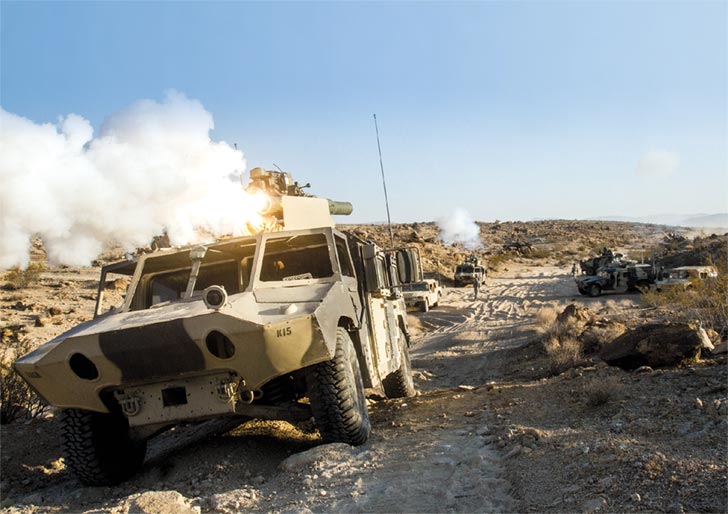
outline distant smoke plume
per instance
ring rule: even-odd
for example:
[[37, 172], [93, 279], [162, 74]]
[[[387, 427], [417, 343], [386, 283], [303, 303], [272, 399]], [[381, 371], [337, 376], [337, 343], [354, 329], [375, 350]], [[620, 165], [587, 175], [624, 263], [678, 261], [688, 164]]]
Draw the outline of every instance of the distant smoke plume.
[[149, 244], [153, 237], [166, 232], [173, 244], [186, 244], [198, 239], [200, 230], [215, 234], [239, 234], [245, 231], [245, 220], [251, 219], [251, 206], [240, 184], [240, 176], [246, 167], [243, 154], [225, 143], [210, 141], [209, 132], [214, 127], [212, 117], [199, 102], [173, 91], [167, 93], [163, 101], [142, 100], [107, 118], [94, 138], [92, 125], [85, 119], [73, 113], [59, 120], [57, 124], [39, 124], [0, 109], [0, 269], [29, 263], [30, 236], [40, 234], [52, 264], [87, 265], [109, 245], [116, 244], [128, 250]]
[[679, 156], [673, 152], [662, 150], [653, 150], [645, 153], [640, 159], [637, 166], [637, 174], [649, 178], [659, 178], [672, 176], [679, 166]]
[[437, 224], [441, 231], [440, 236], [441, 240], [447, 244], [461, 243], [465, 248], [472, 249], [480, 248], [482, 244], [480, 237], [480, 228], [463, 209], [457, 208], [453, 214], [445, 218], [438, 220]]

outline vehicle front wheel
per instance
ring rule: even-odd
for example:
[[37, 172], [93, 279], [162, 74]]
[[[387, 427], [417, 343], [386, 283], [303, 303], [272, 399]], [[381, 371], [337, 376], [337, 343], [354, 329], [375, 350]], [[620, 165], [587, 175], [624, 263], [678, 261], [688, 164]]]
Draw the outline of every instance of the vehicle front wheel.
[[601, 288], [600, 286], [596, 284], [592, 284], [589, 288], [588, 290], [589, 296], [593, 297], [597, 297], [601, 295]]
[[355, 348], [349, 335], [344, 328], [338, 327], [336, 333], [336, 346], [335, 355], [332, 360], [317, 364], [308, 369], [306, 377], [309, 396], [315, 420], [324, 442], [341, 442], [353, 445], [363, 444], [370, 437], [371, 425], [368, 414], [363, 382]]
[[97, 486], [118, 484], [131, 476], [141, 469], [146, 452], [146, 441], [135, 441], [130, 438], [128, 420], [119, 414], [106, 414], [77, 409], [66, 409], [61, 412], [62, 446], [65, 463], [84, 485]]
[[415, 395], [416, 391], [413, 380], [409, 353], [406, 338], [401, 328], [399, 330], [399, 342], [398, 346], [400, 354], [401, 363], [399, 368], [386, 377], [383, 381], [383, 385], [385, 393], [388, 398], [393, 398], [410, 397]]
[[429, 301], [430, 300], [426, 299], [420, 303], [420, 308], [421, 312], [428, 312], [430, 308]]

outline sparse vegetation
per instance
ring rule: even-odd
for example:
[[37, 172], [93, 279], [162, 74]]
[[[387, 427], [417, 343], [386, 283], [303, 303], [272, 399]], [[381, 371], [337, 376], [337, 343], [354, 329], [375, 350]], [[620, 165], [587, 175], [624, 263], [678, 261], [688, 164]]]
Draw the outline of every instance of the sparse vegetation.
[[546, 339], [544, 343], [544, 347], [550, 359], [550, 372], [555, 375], [559, 374], [579, 364], [582, 359], [582, 344], [578, 339], [570, 337], [560, 337], [551, 336]]
[[692, 282], [689, 288], [684, 289], [676, 287], [660, 291], [654, 290], [646, 291], [643, 295], [644, 301], [651, 306], [669, 309], [675, 315], [675, 320], [689, 322], [698, 320], [703, 328], [715, 330], [719, 335], [728, 332], [728, 299], [726, 295], [728, 288], [728, 275], [722, 274], [715, 279], [697, 280]]
[[13, 337], [3, 337], [2, 347], [0, 351], [0, 424], [7, 424], [22, 416], [29, 418], [34, 418], [45, 412], [48, 407], [27, 385], [12, 368], [11, 364], [14, 359], [27, 353], [32, 349], [26, 339]]
[[46, 270], [46, 265], [41, 262], [31, 262], [26, 269], [22, 269], [16, 266], [8, 271], [3, 275], [4, 289], [11, 290], [15, 290], [22, 289], [37, 282], [39, 279], [42, 272]]
[[612, 376], [598, 376], [593, 379], [584, 386], [584, 395], [587, 405], [594, 407], [606, 404], [618, 394], [622, 386], [618, 379]]
[[536, 312], [535, 317], [536, 326], [538, 331], [542, 333], [548, 332], [554, 324], [556, 320], [559, 311], [556, 307], [552, 306], [548, 306], [543, 308]]

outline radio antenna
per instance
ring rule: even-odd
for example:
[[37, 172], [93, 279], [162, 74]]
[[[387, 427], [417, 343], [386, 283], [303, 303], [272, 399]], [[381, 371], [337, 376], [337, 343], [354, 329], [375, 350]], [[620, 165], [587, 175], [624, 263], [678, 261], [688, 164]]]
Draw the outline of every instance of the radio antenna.
[[384, 170], [383, 165], [381, 148], [377, 121], [376, 114], [373, 114], [374, 121], [378, 147], [379, 159], [383, 185], [387, 215], [387, 219], [389, 231], [390, 239], [390, 243], [393, 248], [394, 242], [391, 221], [386, 184]]

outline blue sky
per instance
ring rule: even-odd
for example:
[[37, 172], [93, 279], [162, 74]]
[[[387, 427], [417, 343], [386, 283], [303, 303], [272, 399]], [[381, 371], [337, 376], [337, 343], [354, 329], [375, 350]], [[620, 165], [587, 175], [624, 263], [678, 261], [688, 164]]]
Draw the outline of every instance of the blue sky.
[[[237, 144], [245, 153], [249, 167], [280, 165], [300, 181], [313, 183], [312, 193], [355, 203], [354, 223], [386, 219], [372, 115], [377, 112], [393, 221], [431, 221], [463, 207], [476, 220], [586, 217], [667, 213], [711, 213], [728, 211], [728, 11], [726, 2], [323, 2], [319, 3], [181, 2], [0, 2], [0, 106], [36, 122], [54, 122], [60, 114], [79, 113], [98, 127], [104, 118], [140, 98], [162, 99], [165, 90], [174, 89], [200, 101], [216, 120], [212, 138]], [[647, 172], [639, 162], [667, 155]]]

